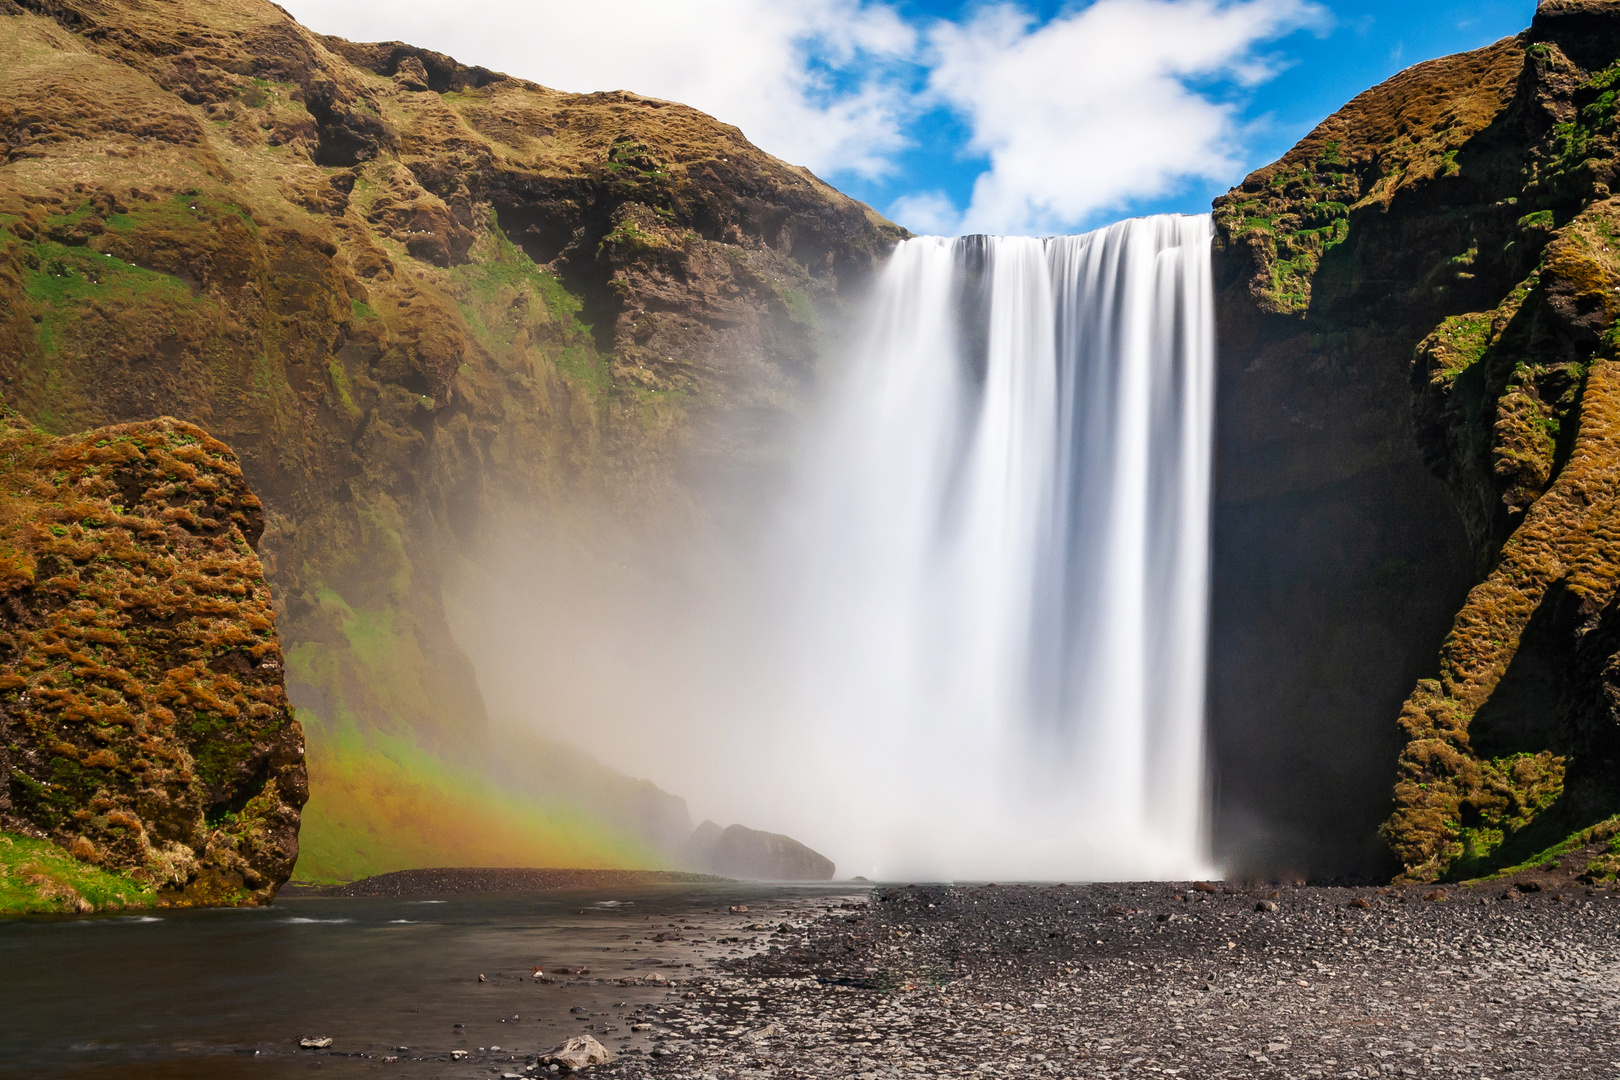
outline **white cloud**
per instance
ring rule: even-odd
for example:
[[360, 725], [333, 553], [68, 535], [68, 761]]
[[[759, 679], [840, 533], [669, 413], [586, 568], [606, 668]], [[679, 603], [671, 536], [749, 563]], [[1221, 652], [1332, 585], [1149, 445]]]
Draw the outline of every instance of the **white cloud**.
[[[1250, 87], [1276, 74], [1277, 60], [1258, 51], [1264, 43], [1303, 26], [1326, 23], [1328, 14], [1315, 0], [1100, 0], [1043, 23], [1013, 2], [974, 8], [960, 21], [907, 22], [887, 0], [367, 0], [283, 0], [293, 15], [316, 30], [360, 40], [401, 39], [556, 88], [582, 92], [622, 89], [690, 104], [738, 127], [762, 149], [828, 177], [888, 178], [890, 191], [913, 189], [892, 201], [889, 214], [917, 232], [1048, 232], [1094, 222], [1098, 214], [1166, 195], [1190, 179], [1234, 180], [1245, 166], [1237, 105], [1214, 98], [1209, 86]], [[953, 113], [968, 133], [961, 170], [988, 159], [965, 212], [938, 190], [939, 176], [896, 176], [898, 158], [914, 140], [912, 125], [937, 121], [941, 110]]]
[[1235, 107], [1197, 92], [1190, 80], [1224, 79], [1251, 86], [1275, 74], [1275, 62], [1255, 54], [1257, 45], [1297, 28], [1326, 20], [1326, 12], [1308, 0], [1099, 0], [1094, 5], [1039, 26], [1022, 8], [1003, 5], [982, 9], [965, 24], [937, 23], [931, 32], [931, 91], [966, 117], [972, 132], [969, 149], [988, 157], [991, 167], [978, 177], [963, 225], [977, 231], [1034, 232], [1058, 230], [1134, 201], [1163, 195], [1188, 178], [1225, 179], [1240, 170]]
[[906, 140], [902, 124], [912, 104], [909, 92], [891, 76], [916, 50], [917, 32], [886, 5], [855, 0], [499, 0], [284, 0], [287, 10], [314, 30], [360, 40], [404, 40], [556, 88], [579, 92], [623, 89], [689, 104], [740, 127], [751, 140], [780, 157], [824, 174], [845, 171], [867, 176], [883, 175]]
[[963, 214], [945, 192], [935, 190], [906, 194], [893, 201], [885, 212], [885, 217], [919, 235], [952, 236], [959, 234]]

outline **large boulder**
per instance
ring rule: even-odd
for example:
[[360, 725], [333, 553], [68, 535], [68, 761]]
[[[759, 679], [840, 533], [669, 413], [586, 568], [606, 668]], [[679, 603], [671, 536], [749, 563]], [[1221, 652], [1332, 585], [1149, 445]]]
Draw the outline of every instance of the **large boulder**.
[[80, 861], [149, 885], [168, 904], [265, 903], [289, 877], [298, 852], [299, 813], [307, 797], [303, 734], [287, 703], [270, 593], [254, 546], [263, 528], [262, 510], [229, 449], [196, 426], [167, 418], [54, 438], [11, 417], [0, 420], [0, 828], [52, 840]]
[[592, 1066], [612, 1062], [612, 1053], [590, 1035], [580, 1035], [571, 1038], [541, 1059], [541, 1065], [555, 1065], [567, 1071], [579, 1071]]
[[735, 824], [723, 829], [713, 821], [705, 820], [693, 833], [683, 852], [685, 862], [693, 869], [733, 878], [776, 881], [825, 881], [833, 879], [836, 867], [832, 861], [788, 836], [751, 829]]

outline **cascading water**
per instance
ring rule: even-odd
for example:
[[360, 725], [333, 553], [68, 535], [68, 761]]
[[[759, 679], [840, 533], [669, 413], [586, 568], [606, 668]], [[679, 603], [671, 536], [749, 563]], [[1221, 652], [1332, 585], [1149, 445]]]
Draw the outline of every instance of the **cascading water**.
[[858, 805], [856, 829], [839, 844], [844, 872], [884, 877], [1169, 878], [1205, 871], [1203, 725], [1213, 384], [1213, 332], [1209, 217], [1164, 216], [1124, 222], [1088, 235], [1056, 238], [918, 238], [901, 243], [879, 280], [872, 323], [819, 445], [809, 489], [791, 519], [798, 575], [792, 605], [811, 742], [838, 749], [823, 767]]

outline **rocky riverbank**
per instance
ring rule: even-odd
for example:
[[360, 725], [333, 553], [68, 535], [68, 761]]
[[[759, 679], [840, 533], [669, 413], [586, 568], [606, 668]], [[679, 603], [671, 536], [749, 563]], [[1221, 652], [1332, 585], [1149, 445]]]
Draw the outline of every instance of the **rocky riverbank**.
[[434, 868], [397, 871], [335, 886], [292, 886], [288, 895], [309, 895], [333, 897], [433, 897], [474, 893], [514, 893], [569, 889], [606, 889], [662, 884], [723, 883], [728, 879], [707, 875], [674, 871], [546, 868]]
[[1274, 1077], [1353, 1077], [1517, 1074], [1566, 1078], [1613, 1075], [1620, 1053], [1615, 1007], [1620, 971], [1612, 946], [1620, 921], [1617, 894], [1565, 881], [1524, 879], [1513, 883], [1439, 890], [1154, 884], [1032, 887], [912, 887], [874, 891], [867, 904], [828, 912], [803, 931], [778, 932], [771, 948], [686, 981], [637, 1022], [652, 1024], [650, 1051], [634, 1048], [592, 1073], [600, 1077], [935, 1077], [948, 1075]]

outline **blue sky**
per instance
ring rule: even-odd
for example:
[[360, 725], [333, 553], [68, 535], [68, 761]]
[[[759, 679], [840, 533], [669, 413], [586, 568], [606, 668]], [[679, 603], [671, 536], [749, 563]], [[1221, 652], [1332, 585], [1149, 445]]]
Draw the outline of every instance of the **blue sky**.
[[1484, 45], [1524, 29], [1534, 13], [1535, 0], [1083, 0], [973, 0], [612, 0], [283, 0], [290, 11], [312, 29], [360, 40], [402, 39], [561, 89], [579, 91], [625, 89], [691, 104], [739, 126], [761, 147], [818, 174], [916, 231], [1068, 232], [1139, 213], [1207, 210], [1210, 199], [1285, 150], [1354, 95], [1418, 61]]
[[[1468, 0], [1464, 2], [1377, 0], [1373, 2], [1328, 2], [1332, 25], [1299, 30], [1265, 43], [1260, 51], [1276, 56], [1286, 67], [1268, 81], [1252, 87], [1237, 86], [1230, 80], [1211, 80], [1202, 87], [1211, 97], [1237, 105], [1243, 130], [1241, 166], [1217, 178], [1184, 178], [1170, 194], [1133, 200], [1066, 224], [1083, 228], [1142, 213], [1206, 211], [1212, 199], [1240, 181], [1248, 172], [1281, 156], [1318, 123], [1362, 91], [1423, 60], [1477, 48], [1524, 30], [1534, 14], [1535, 0]], [[910, 128], [916, 144], [896, 156], [897, 172], [880, 178], [867, 178], [847, 171], [832, 178], [842, 190], [879, 208], [888, 208], [907, 193], [940, 188], [959, 206], [966, 206], [986, 158], [963, 151], [966, 135], [962, 121], [946, 108], [932, 110]], [[917, 1], [899, 5], [912, 18], [960, 19], [967, 4]], [[1047, 20], [1074, 6], [1045, 0], [1031, 7]]]

